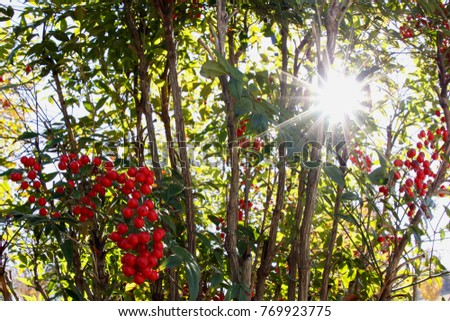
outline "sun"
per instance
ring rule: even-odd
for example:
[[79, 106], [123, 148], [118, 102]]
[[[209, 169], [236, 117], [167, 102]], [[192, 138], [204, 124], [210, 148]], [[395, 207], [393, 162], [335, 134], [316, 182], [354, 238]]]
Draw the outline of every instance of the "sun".
[[343, 120], [346, 115], [350, 115], [360, 108], [363, 100], [363, 93], [362, 84], [354, 78], [345, 75], [341, 73], [331, 72], [328, 75], [327, 79], [316, 92], [315, 96], [316, 96], [314, 109], [321, 113], [332, 122], [338, 122]]

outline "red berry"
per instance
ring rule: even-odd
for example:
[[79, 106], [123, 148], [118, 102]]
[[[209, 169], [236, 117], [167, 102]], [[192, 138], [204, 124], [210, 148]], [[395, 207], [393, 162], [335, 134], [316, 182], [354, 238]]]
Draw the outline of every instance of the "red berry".
[[129, 219], [133, 216], [133, 209], [129, 207], [127, 207], [123, 209], [122, 212], [124, 218]]
[[133, 281], [138, 285], [140, 285], [144, 283], [145, 281], [145, 279], [143, 275], [141, 274], [143, 273], [137, 273], [134, 277]]
[[104, 166], [106, 170], [112, 170], [114, 168], [114, 164], [110, 161], [108, 161], [104, 163]]
[[41, 172], [42, 167], [39, 163], [35, 163], [33, 166], [33, 168], [34, 170], [39, 172], [40, 170]]
[[68, 166], [66, 162], [60, 161], [58, 164], [58, 168], [61, 170], [66, 170]]
[[136, 168], [132, 167], [130, 168], [129, 168], [127, 172], [128, 176], [133, 177], [137, 175], [138, 171]]
[[416, 156], [416, 150], [411, 148], [411, 149], [408, 150], [407, 155], [409, 158], [412, 158]]
[[153, 234], [153, 240], [156, 241], [160, 241], [164, 238], [165, 234], [165, 230], [161, 228], [157, 228], [157, 230], [156, 228]]
[[382, 236], [379, 236], [377, 240], [378, 240], [379, 243], [383, 243], [385, 240], [386, 239]]
[[158, 263], [158, 259], [156, 257], [149, 255], [148, 258], [148, 264], [147, 266], [151, 268], [155, 267]]
[[129, 179], [125, 181], [124, 187], [126, 187], [128, 189], [133, 189], [135, 186], [135, 182], [133, 180]]
[[149, 214], [149, 210], [148, 209], [145, 205], [142, 205], [138, 207], [136, 211], [138, 216], [140, 217], [144, 217], [148, 215]]
[[138, 234], [139, 239], [139, 243], [144, 244], [146, 244], [150, 242], [151, 238], [150, 234], [147, 232], [143, 231]]
[[148, 278], [149, 281], [154, 282], [158, 280], [159, 278], [159, 273], [157, 271], [153, 270], [151, 274]]
[[80, 167], [78, 162], [76, 161], [72, 161], [69, 165], [70, 170], [75, 174], [78, 174], [80, 170]]
[[86, 155], [82, 155], [80, 158], [80, 162], [82, 165], [86, 165], [90, 162], [90, 158]]
[[120, 233], [116, 232], [112, 232], [109, 236], [109, 237], [113, 242], [117, 242], [123, 238], [121, 236]]
[[138, 207], [139, 205], [139, 201], [135, 198], [130, 198], [127, 203], [128, 207], [133, 208], [133, 209]]
[[117, 225], [117, 232], [120, 234], [124, 234], [128, 232], [128, 227], [125, 223], [121, 223]]
[[122, 272], [123, 272], [125, 276], [129, 277], [135, 275], [136, 273], [135, 269], [134, 268], [134, 267], [127, 265], [123, 265], [122, 268]]
[[133, 223], [134, 227], [136, 227], [138, 229], [142, 228], [145, 224], [145, 222], [143, 218], [138, 217], [134, 219]]
[[107, 177], [113, 181], [117, 180], [119, 175], [118, 174], [115, 170], [112, 170], [107, 172]]
[[33, 203], [36, 201], [35, 196], [34, 195], [30, 195], [28, 198], [28, 202]]
[[162, 250], [164, 249], [164, 245], [162, 241], [154, 241], [153, 244], [153, 248], [156, 249]]
[[25, 181], [23, 181], [20, 186], [20, 188], [24, 190], [28, 189], [29, 185], [29, 183]]
[[158, 220], [158, 214], [157, 212], [153, 210], [149, 210], [147, 216], [147, 217], [149, 221], [154, 222]]
[[36, 171], [32, 170], [30, 170], [27, 175], [27, 176], [30, 180], [34, 180], [37, 176], [37, 175]]
[[146, 178], [146, 174], [145, 176], [144, 174], [140, 172], [136, 174], [135, 179], [137, 182], [141, 183], [145, 182]]
[[128, 253], [126, 253], [122, 258], [122, 263], [130, 266], [134, 266], [136, 264], [136, 260], [137, 258], [134, 254]]
[[25, 166], [30, 167], [34, 166], [35, 164], [36, 163], [34, 158], [33, 157], [29, 157], [31, 158], [28, 158], [27, 163], [26, 162]]
[[408, 187], [412, 187], [413, 186], [413, 182], [411, 178], [409, 178], [405, 181], [405, 185]]
[[108, 188], [106, 187], [111, 187], [112, 185], [112, 180], [110, 178], [106, 177], [105, 177], [101, 180], [101, 184], [105, 187]]
[[48, 214], [48, 210], [45, 208], [40, 208], [39, 211], [39, 215], [42, 216], [47, 216]]
[[101, 165], [102, 161], [100, 157], [94, 157], [92, 162], [93, 162], [94, 165], [98, 167], [99, 166]]
[[23, 156], [20, 158], [20, 162], [25, 166], [26, 166], [28, 162], [28, 158], [27, 156]]
[[151, 194], [152, 190], [151, 186], [147, 184], [143, 184], [140, 189], [142, 193], [142, 194], [146, 195]]
[[151, 254], [154, 258], [159, 259], [161, 259], [164, 255], [163, 250], [159, 249], [154, 249]]
[[22, 180], [23, 178], [21, 173], [19, 172], [13, 172], [12, 174], [11, 172], [10, 178], [12, 181], [17, 182]]
[[33, 186], [35, 189], [39, 189], [41, 186], [41, 182], [39, 181], [35, 181], [33, 182]]
[[131, 248], [134, 248], [137, 244], [138, 246], [139, 240], [138, 235], [134, 234], [130, 234], [128, 238], [128, 243], [130, 244]]
[[403, 161], [399, 159], [395, 159], [397, 160], [394, 160], [394, 165], [397, 167], [401, 167], [403, 165]]
[[125, 174], [122, 174], [118, 175], [117, 179], [118, 183], [122, 184], [126, 182], [126, 176]]
[[138, 191], [136, 190], [132, 192], [132, 197], [138, 200], [141, 196], [141, 193]]
[[147, 266], [149, 262], [148, 263], [148, 258], [144, 256], [141, 256], [137, 257], [136, 261], [136, 265], [140, 268], [142, 269], [146, 267]]
[[154, 209], [154, 204], [152, 200], [148, 199], [149, 200], [145, 200], [144, 205], [150, 210]]

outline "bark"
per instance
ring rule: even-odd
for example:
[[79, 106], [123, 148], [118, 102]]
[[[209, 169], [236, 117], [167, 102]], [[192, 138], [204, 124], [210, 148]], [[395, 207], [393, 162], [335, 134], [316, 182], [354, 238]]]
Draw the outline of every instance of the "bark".
[[[234, 111], [234, 102], [229, 90], [227, 76], [219, 77], [222, 90], [222, 94], [225, 107], [226, 120], [228, 143], [227, 152], [228, 150], [228, 160], [231, 172], [230, 183], [227, 198], [226, 220], [227, 224], [227, 234], [225, 240], [225, 248], [227, 252], [232, 284], [239, 284], [241, 281], [241, 270], [237, 248], [238, 206], [239, 184], [239, 147], [237, 143], [236, 122]], [[226, 0], [217, 0], [216, 4], [217, 12], [217, 32], [215, 42], [217, 51], [223, 56], [225, 56], [225, 49], [226, 37], [228, 26], [229, 17], [226, 11]]]
[[305, 188], [305, 177], [307, 173], [306, 170], [302, 169], [299, 175], [298, 184], [299, 185], [298, 192], [298, 202], [296, 207], [295, 216], [295, 225], [293, 228], [292, 233], [293, 237], [291, 249], [287, 260], [289, 268], [288, 291], [288, 300], [293, 302], [296, 298], [297, 288], [298, 284], [297, 277], [299, 257], [300, 244], [299, 243], [300, 227], [301, 219], [303, 215], [304, 204], [302, 200], [304, 196]]
[[59, 107], [63, 115], [63, 120], [65, 124], [67, 131], [69, 139], [70, 147], [71, 152], [77, 153], [77, 142], [76, 142], [69, 116], [67, 103], [66, 103], [63, 92], [58, 72], [55, 68], [52, 72], [52, 76], [55, 83], [57, 94], [58, 95]]
[[[310, 239], [311, 229], [316, 203], [318, 191], [318, 186], [320, 178], [320, 174], [322, 166], [321, 165], [309, 169], [307, 181], [305, 207], [301, 224], [299, 242], [300, 246], [299, 251], [299, 291], [298, 296], [299, 300], [304, 301], [308, 300], [308, 294], [310, 279], [310, 270], [311, 266], [310, 251]], [[322, 146], [323, 136], [323, 121], [318, 121], [320, 122], [315, 124], [317, 125], [315, 139]], [[316, 147], [311, 150], [311, 160], [319, 160], [321, 156], [321, 149]]]
[[177, 50], [174, 33], [173, 16], [173, 3], [169, 3], [161, 0], [155, 0], [154, 2], [163, 23], [164, 39], [168, 53], [167, 58], [169, 69], [169, 77], [172, 95], [172, 100], [174, 108], [174, 114], [179, 156], [181, 164], [180, 165], [185, 189], [184, 190], [186, 212], [187, 234], [187, 245], [188, 250], [195, 258], [196, 254], [196, 240], [194, 203], [192, 185], [192, 179], [190, 171], [190, 166], [186, 141], [186, 137], [184, 119], [182, 107], [182, 102], [181, 89], [179, 84], [177, 68], [178, 62]]
[[[276, 253], [276, 243], [279, 226], [280, 217], [284, 206], [286, 175], [286, 143], [281, 132], [280, 136], [283, 140], [279, 142], [278, 157], [279, 168], [276, 201], [274, 211], [272, 216], [265, 254], [261, 259], [261, 264], [257, 271], [256, 292], [255, 296], [256, 300], [262, 300], [265, 290], [265, 281], [272, 267], [272, 262]], [[280, 87], [280, 118], [279, 123], [281, 124], [285, 121], [287, 100], [287, 83], [288, 61], [288, 56], [289, 54], [287, 44], [289, 31], [287, 25], [283, 24], [281, 27], [281, 32], [282, 42], [281, 46], [282, 62], [282, 71]]]
[[338, 214], [340, 208], [341, 202], [341, 198], [344, 190], [344, 186], [338, 188], [334, 205], [333, 216], [333, 223], [329, 241], [327, 245], [325, 264], [324, 269], [322, 275], [322, 283], [320, 293], [320, 301], [327, 301], [329, 293], [329, 281], [330, 275], [332, 268], [332, 261], [335, 244], [337, 237], [338, 233], [338, 229], [339, 219], [336, 214]]
[[131, 6], [133, 1], [128, 0], [124, 0], [124, 4], [126, 12], [126, 23], [131, 35], [132, 41], [139, 58], [139, 62], [137, 68], [138, 83], [139, 93], [139, 97], [135, 97], [136, 101], [136, 114], [137, 119], [136, 123], [137, 141], [137, 153], [139, 166], [144, 166], [144, 147], [143, 149], [144, 135], [142, 125], [143, 115], [147, 125], [147, 134], [149, 142], [149, 147], [152, 159], [152, 164], [157, 180], [161, 179], [161, 168], [159, 160], [159, 156], [156, 143], [156, 135], [153, 120], [153, 111], [150, 102], [150, 81], [148, 71], [149, 63], [145, 53], [144, 44], [142, 40], [145, 35], [137, 26]]

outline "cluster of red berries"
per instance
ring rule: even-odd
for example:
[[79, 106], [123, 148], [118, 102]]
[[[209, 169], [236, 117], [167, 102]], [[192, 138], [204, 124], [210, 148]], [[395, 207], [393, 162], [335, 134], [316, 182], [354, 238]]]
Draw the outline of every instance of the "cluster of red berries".
[[238, 212], [238, 217], [239, 221], [241, 221], [243, 220], [243, 216], [244, 212], [248, 209], [249, 210], [253, 207], [253, 203], [251, 201], [247, 201], [247, 203], [244, 199], [240, 199], [239, 202], [239, 206], [240, 208]]
[[201, 19], [204, 8], [204, 4], [200, 4], [198, 0], [175, 0], [176, 6], [176, 11], [174, 14], [173, 19], [175, 20], [182, 16], [188, 16], [192, 19]]
[[213, 297], [213, 301], [224, 301], [225, 299], [225, 294], [224, 296], [223, 292], [219, 291], [221, 292], [219, 292]]
[[248, 119], [244, 119], [239, 122], [239, 126], [237, 130], [236, 131], [237, 136], [239, 139], [239, 147], [245, 149], [250, 148], [259, 153], [264, 146], [264, 142], [259, 138], [255, 138], [252, 142], [249, 138], [243, 136], [245, 134], [247, 127]]
[[[20, 185], [20, 191], [28, 191], [29, 193], [27, 200], [29, 204], [37, 204], [36, 209], [41, 216], [47, 216], [49, 213], [49, 206], [47, 198], [47, 193], [40, 179], [42, 168], [41, 164], [33, 157], [22, 156], [20, 162], [24, 168], [24, 170], [14, 170], [10, 175], [10, 180]], [[56, 218], [60, 217], [60, 213], [56, 211], [51, 214]]]
[[349, 157], [350, 161], [363, 171], [368, 172], [368, 173], [372, 171], [372, 161], [369, 155], [365, 155], [360, 149], [356, 148], [355, 148], [352, 153]]
[[226, 229], [226, 224], [225, 220], [221, 217], [219, 218], [219, 222], [216, 227], [216, 230], [220, 232], [220, 238], [224, 239], [225, 238], [225, 234], [224, 230]]
[[[57, 183], [54, 192], [48, 191], [38, 178], [42, 169], [41, 165], [32, 157], [22, 157], [21, 162], [26, 170], [26, 177], [20, 171], [16, 170], [11, 173], [10, 180], [20, 184], [20, 190], [25, 191], [32, 186], [34, 190], [28, 197], [28, 202], [32, 204], [37, 203], [40, 216], [47, 216], [50, 208], [55, 208], [56, 201], [64, 202], [64, 208], [68, 208], [70, 214], [82, 221], [94, 219], [99, 209], [103, 204], [101, 200], [107, 193], [116, 198], [126, 199], [126, 205], [121, 212], [123, 218], [109, 237], [118, 247], [126, 252], [121, 259], [123, 264], [122, 269], [125, 276], [133, 276], [135, 284], [142, 284], [145, 280], [156, 281], [159, 277], [158, 271], [154, 269], [163, 256], [165, 229], [155, 227], [152, 235], [149, 231], [150, 224], [155, 224], [159, 218], [154, 203], [149, 197], [154, 186], [154, 173], [148, 167], [130, 168], [125, 172], [120, 173], [115, 170], [114, 165], [111, 161], [103, 162], [100, 157], [95, 157], [91, 160], [87, 155], [78, 156], [73, 153], [60, 156], [57, 166], [66, 179], [65, 183]], [[61, 216], [60, 212], [53, 212], [52, 217], [57, 219]]]
[[153, 282], [159, 279], [159, 274], [155, 268], [158, 264], [158, 262], [163, 256], [163, 251], [164, 245], [162, 241], [165, 235], [165, 230], [161, 228], [157, 228], [153, 231], [153, 235], [146, 231], [142, 231], [134, 233], [129, 233], [129, 226], [125, 223], [119, 223], [117, 226], [116, 231], [110, 234], [110, 239], [117, 243], [118, 247], [126, 251], [128, 251], [121, 257], [122, 271], [126, 277], [133, 277], [133, 281], [138, 285], [144, 283], [146, 279]]
[[407, 15], [406, 18], [406, 23], [402, 25], [399, 29], [401, 35], [403, 39], [407, 39], [415, 36], [415, 29], [419, 34], [427, 30], [435, 31], [438, 30], [450, 30], [448, 19], [448, 11], [445, 4], [439, 3], [440, 10], [436, 10], [431, 16], [426, 17], [419, 13]]
[[[415, 179], [408, 178], [402, 187], [401, 192], [405, 192], [413, 198], [414, 194], [411, 190], [413, 186], [415, 187], [418, 195], [425, 196], [426, 191], [432, 179], [436, 177], [436, 175], [432, 169], [432, 163], [440, 159], [440, 152], [441, 146], [439, 143], [440, 139], [445, 143], [448, 139], [448, 132], [443, 125], [434, 131], [428, 130], [429, 131], [421, 130], [418, 135], [419, 140], [416, 145], [416, 148], [410, 148], [407, 152], [405, 160], [398, 159], [394, 160], [394, 165], [399, 168], [404, 167], [408, 170], [415, 172]], [[394, 175], [394, 179], [398, 180], [401, 178], [401, 174], [395, 171]], [[434, 114], [440, 118], [440, 113], [438, 110]], [[445, 122], [445, 118], [442, 117], [440, 121]], [[430, 152], [425, 153], [426, 149]], [[431, 180], [426, 181], [427, 178]]]
[[394, 235], [379, 235], [377, 239], [378, 242], [381, 246], [381, 250], [383, 254], [388, 252], [390, 247], [395, 244], [399, 244], [401, 242], [402, 238], [403, 237], [398, 237]]

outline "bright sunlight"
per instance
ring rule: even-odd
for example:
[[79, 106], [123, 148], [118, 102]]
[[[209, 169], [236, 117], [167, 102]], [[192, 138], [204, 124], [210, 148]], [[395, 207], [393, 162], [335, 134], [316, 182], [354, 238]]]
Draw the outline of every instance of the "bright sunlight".
[[327, 82], [316, 92], [317, 97], [315, 109], [322, 112], [325, 117], [329, 118], [330, 121], [335, 122], [342, 121], [345, 115], [351, 115], [353, 112], [361, 107], [361, 103], [363, 99], [363, 92], [361, 83], [355, 79], [336, 72], [331, 72], [328, 76]]

